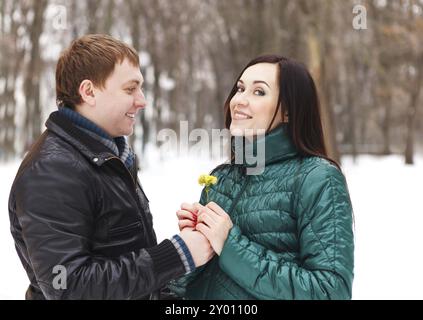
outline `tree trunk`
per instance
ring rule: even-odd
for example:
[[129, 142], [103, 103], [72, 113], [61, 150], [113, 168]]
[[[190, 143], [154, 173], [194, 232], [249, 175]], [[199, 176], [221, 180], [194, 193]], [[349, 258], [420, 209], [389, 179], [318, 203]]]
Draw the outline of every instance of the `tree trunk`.
[[423, 85], [423, 53], [415, 64], [417, 72], [415, 84], [414, 89], [411, 94], [410, 101], [407, 114], [407, 133], [406, 137], [405, 160], [405, 164], [414, 164], [414, 134], [416, 119], [417, 110], [421, 88]]
[[391, 120], [392, 108], [391, 104], [392, 98], [391, 96], [388, 100], [387, 98], [388, 103], [384, 106], [384, 112], [385, 110], [384, 119], [382, 124], [383, 142], [383, 147], [382, 154], [385, 155], [389, 155], [391, 154], [390, 141], [390, 136]]
[[34, 17], [30, 29], [30, 41], [31, 45], [30, 58], [27, 68], [25, 77], [24, 88], [27, 112], [25, 122], [25, 127], [27, 131], [26, 145], [29, 146], [41, 134], [41, 118], [40, 95], [40, 83], [42, 68], [42, 62], [40, 54], [40, 47], [39, 40], [43, 30], [44, 21], [43, 16], [48, 3], [48, 1], [46, 0], [33, 1]]
[[111, 32], [111, 27], [112, 29], [114, 19], [113, 18], [113, 14], [115, 7], [115, 0], [109, 0], [106, 9], [106, 15], [104, 21], [103, 29], [102, 31], [106, 34], [110, 34]]
[[101, 0], [87, 0], [87, 16], [89, 20], [88, 28], [87, 33], [89, 34], [93, 34], [97, 33], [98, 29], [98, 25], [97, 12], [100, 5]]
[[307, 37], [307, 42], [310, 56], [309, 61], [310, 68], [320, 92], [321, 115], [326, 147], [328, 156], [338, 162], [340, 162], [340, 158], [336, 142], [334, 118], [333, 111], [330, 105], [331, 99], [330, 87], [326, 79], [327, 75], [325, 62], [322, 57], [321, 46], [316, 33], [310, 26]]
[[[129, 5], [131, 20], [130, 30], [132, 42], [132, 45], [137, 52], [141, 51], [140, 50], [140, 42], [141, 38], [140, 29], [140, 20], [146, 16], [148, 8], [144, 4], [143, 2], [139, 2], [135, 0], [129, 0]], [[140, 112], [140, 119], [143, 132], [141, 142], [141, 158], [145, 152], [145, 148], [149, 139], [150, 126], [145, 114], [145, 110]], [[136, 136], [135, 130], [134, 133], [128, 138], [130, 146], [134, 149], [135, 146]]]
[[309, 67], [316, 83], [319, 92], [321, 108], [321, 115], [325, 142], [328, 156], [339, 163], [340, 161], [340, 156], [337, 148], [334, 116], [331, 104], [331, 91], [329, 77], [329, 67], [326, 62], [331, 58], [332, 51], [330, 47], [329, 39], [326, 35], [329, 29], [331, 20], [330, 11], [333, 5], [332, 1], [326, 0], [323, 5], [304, 1], [298, 2], [304, 15], [306, 23], [306, 41], [309, 57]]

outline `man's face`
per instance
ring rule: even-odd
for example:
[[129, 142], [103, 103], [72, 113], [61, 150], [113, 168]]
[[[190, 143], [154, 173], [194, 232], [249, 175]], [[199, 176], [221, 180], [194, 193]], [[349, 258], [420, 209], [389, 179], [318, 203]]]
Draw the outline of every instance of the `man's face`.
[[144, 95], [142, 91], [142, 87], [144, 80], [142, 75], [138, 66], [135, 66], [126, 59], [120, 64], [116, 64], [113, 72], [106, 81], [104, 88], [94, 88], [95, 103], [93, 119], [95, 123], [113, 137], [123, 136], [127, 136], [132, 134], [138, 110], [145, 108], [146, 102]]

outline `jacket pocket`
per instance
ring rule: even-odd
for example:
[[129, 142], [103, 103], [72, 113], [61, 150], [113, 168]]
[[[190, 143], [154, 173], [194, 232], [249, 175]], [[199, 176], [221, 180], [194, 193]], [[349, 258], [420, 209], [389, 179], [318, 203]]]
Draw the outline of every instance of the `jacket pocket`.
[[119, 227], [111, 228], [108, 233], [109, 235], [109, 237], [114, 237], [127, 234], [132, 232], [137, 229], [140, 231], [141, 231], [141, 225], [142, 225], [141, 221], [137, 221], [128, 225]]

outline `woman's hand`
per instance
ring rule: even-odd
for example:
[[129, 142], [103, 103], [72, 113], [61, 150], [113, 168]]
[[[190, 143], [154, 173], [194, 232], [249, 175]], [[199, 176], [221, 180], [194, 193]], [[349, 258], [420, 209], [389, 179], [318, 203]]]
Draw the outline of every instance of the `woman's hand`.
[[233, 224], [229, 216], [220, 206], [213, 202], [209, 202], [205, 207], [198, 204], [194, 205], [197, 211], [197, 223], [195, 228], [203, 234], [209, 240], [211, 245], [216, 253], [220, 255], [230, 230], [232, 228]]
[[181, 231], [186, 228], [190, 229], [194, 229], [196, 224], [197, 224], [197, 220], [198, 208], [203, 207], [203, 206], [198, 203], [188, 204], [189, 203], [184, 203], [182, 204], [181, 205], [181, 210], [176, 211], [176, 214], [178, 218], [178, 226], [180, 231]]

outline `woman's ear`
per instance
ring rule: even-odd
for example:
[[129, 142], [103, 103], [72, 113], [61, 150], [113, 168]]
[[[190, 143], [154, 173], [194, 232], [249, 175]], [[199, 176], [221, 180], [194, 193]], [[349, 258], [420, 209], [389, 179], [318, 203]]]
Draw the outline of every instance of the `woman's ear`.
[[289, 112], [285, 111], [282, 118], [282, 122], [284, 123], [288, 123], [289, 121], [288, 113]]
[[94, 106], [96, 101], [95, 102], [94, 86], [91, 80], [83, 80], [80, 85], [79, 89], [79, 93], [84, 103], [85, 103], [91, 106]]
[[279, 107], [280, 113], [281, 124], [282, 123], [288, 123], [289, 119], [288, 112], [288, 110], [282, 106], [282, 102]]

